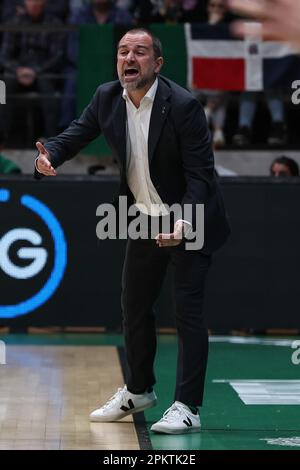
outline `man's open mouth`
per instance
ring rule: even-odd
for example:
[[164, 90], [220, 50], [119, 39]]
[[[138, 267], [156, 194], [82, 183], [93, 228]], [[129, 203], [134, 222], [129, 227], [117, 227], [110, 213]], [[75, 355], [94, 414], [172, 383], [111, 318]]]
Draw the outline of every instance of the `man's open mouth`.
[[135, 68], [130, 68], [126, 69], [124, 73], [125, 77], [134, 77], [138, 75], [139, 71]]

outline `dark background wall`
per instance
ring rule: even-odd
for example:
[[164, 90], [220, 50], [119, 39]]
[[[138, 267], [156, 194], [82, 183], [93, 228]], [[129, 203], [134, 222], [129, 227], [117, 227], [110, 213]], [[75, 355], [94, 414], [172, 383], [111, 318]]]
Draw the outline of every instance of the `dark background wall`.
[[[118, 329], [121, 323], [120, 300], [120, 281], [125, 244], [124, 240], [98, 240], [96, 236], [96, 209], [99, 204], [111, 201], [118, 190], [118, 179], [96, 177], [63, 177], [35, 182], [29, 177], [0, 179], [0, 187], [10, 191], [10, 201], [0, 203], [0, 245], [4, 235], [14, 228], [31, 228], [42, 235], [42, 246], [47, 250], [48, 258], [44, 269], [34, 277], [24, 280], [8, 276], [0, 267], [0, 307], [22, 302], [40, 290], [47, 280], [52, 270], [55, 257], [53, 240], [45, 224], [33, 213], [20, 205], [20, 198], [25, 194], [31, 195], [46, 205], [55, 215], [65, 233], [68, 249], [67, 266], [61, 283], [49, 300], [34, 311], [13, 319], [0, 318], [0, 325], [25, 326], [104, 326], [110, 329]], [[298, 180], [280, 180], [265, 178], [223, 178], [221, 182], [232, 228], [232, 235], [225, 247], [215, 254], [207, 285], [206, 312], [209, 328], [224, 330], [240, 328], [296, 328], [300, 327], [299, 310], [299, 283], [300, 257], [299, 244], [300, 222], [300, 186]], [[170, 293], [170, 271], [157, 307], [158, 326], [167, 327], [174, 325], [172, 311], [173, 306]], [[9, 258], [17, 265], [26, 265], [29, 261], [20, 261], [16, 254], [19, 248], [32, 246], [21, 240], [12, 245], [9, 251]], [[0, 252], [0, 262], [4, 254]]]

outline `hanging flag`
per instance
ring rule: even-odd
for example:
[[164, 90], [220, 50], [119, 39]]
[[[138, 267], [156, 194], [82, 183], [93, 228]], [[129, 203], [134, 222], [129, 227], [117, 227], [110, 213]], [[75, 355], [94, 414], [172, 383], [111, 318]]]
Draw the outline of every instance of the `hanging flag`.
[[287, 44], [250, 38], [244, 40], [231, 36], [229, 24], [210, 25], [206, 24], [185, 24], [185, 32], [188, 60], [188, 87], [195, 89], [243, 91], [259, 91], [267, 89], [282, 89], [287, 88], [291, 89], [291, 85], [294, 80], [300, 79], [300, 56]]

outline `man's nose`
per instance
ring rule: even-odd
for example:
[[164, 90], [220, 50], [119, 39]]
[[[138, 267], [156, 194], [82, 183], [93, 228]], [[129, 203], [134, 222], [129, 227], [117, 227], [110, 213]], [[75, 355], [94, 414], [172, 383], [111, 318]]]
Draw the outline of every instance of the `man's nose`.
[[133, 52], [131, 51], [129, 51], [126, 57], [126, 61], [131, 62], [135, 60], [135, 56]]

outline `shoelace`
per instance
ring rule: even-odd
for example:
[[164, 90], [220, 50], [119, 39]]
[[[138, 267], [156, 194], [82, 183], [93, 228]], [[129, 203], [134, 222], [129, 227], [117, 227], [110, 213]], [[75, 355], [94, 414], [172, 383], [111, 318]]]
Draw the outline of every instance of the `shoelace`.
[[103, 408], [107, 408], [113, 401], [121, 396], [121, 397], [123, 401], [123, 397], [127, 391], [128, 390], [124, 387], [125, 388], [118, 388], [117, 392], [103, 405]]
[[169, 421], [173, 421], [179, 418], [185, 417], [185, 415], [182, 409], [178, 405], [174, 404], [172, 406], [165, 411], [163, 415], [162, 420]]

